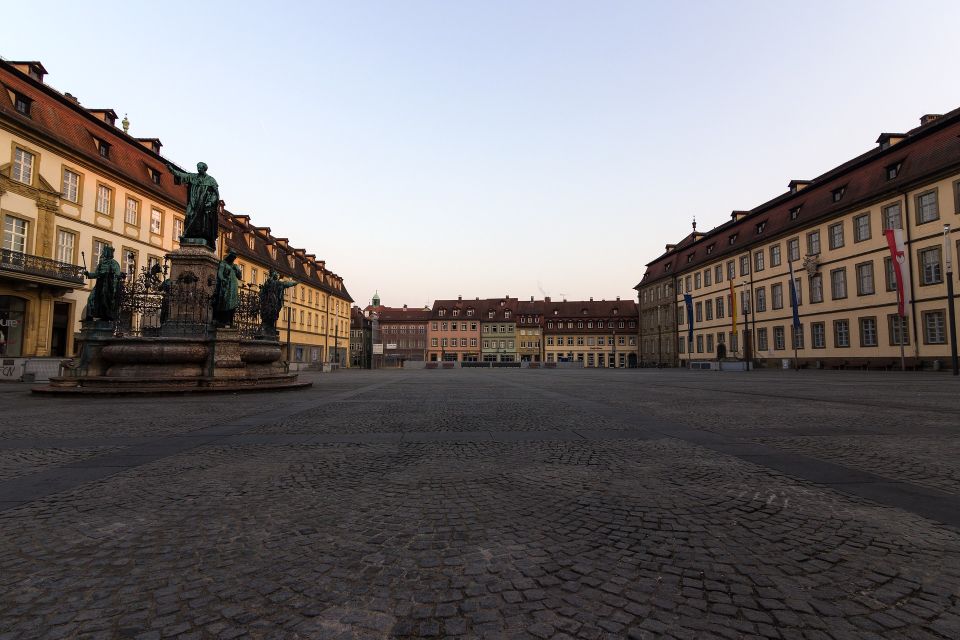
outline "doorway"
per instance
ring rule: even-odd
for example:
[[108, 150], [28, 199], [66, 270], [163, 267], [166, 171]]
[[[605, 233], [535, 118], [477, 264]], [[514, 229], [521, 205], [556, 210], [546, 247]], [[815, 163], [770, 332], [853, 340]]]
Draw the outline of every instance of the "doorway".
[[63, 357], [67, 356], [68, 339], [70, 323], [70, 304], [62, 302], [54, 302], [51, 335], [51, 348], [50, 355], [53, 357]]

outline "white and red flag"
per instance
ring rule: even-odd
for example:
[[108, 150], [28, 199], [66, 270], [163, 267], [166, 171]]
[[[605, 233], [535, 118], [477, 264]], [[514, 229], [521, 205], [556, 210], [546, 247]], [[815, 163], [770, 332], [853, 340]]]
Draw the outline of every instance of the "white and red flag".
[[911, 301], [911, 278], [909, 265], [903, 239], [903, 231], [899, 229], [886, 229], [885, 234], [891, 254], [894, 273], [896, 279], [898, 296], [898, 313], [901, 317], [905, 316], [906, 307]]

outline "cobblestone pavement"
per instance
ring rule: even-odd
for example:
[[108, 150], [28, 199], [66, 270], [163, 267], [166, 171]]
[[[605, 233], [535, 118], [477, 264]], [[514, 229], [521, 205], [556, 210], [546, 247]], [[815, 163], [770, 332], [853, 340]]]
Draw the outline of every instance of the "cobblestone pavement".
[[0, 638], [612, 638], [955, 639], [960, 637], [960, 490], [956, 452], [960, 383], [947, 376], [838, 372], [766, 372], [441, 370], [317, 373], [310, 391], [221, 397], [61, 400], [29, 397], [22, 386], [0, 386]]

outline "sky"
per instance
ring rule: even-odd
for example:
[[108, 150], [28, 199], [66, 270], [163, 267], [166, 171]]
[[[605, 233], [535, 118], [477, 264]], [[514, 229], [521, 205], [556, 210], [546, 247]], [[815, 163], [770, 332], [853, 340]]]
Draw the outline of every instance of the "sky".
[[378, 291], [384, 304], [419, 306], [443, 297], [631, 298], [647, 264], [690, 231], [694, 215], [702, 232], [725, 222], [732, 210], [750, 209], [784, 192], [790, 179], [810, 179], [873, 147], [878, 134], [917, 127], [921, 115], [959, 108], [960, 3], [915, 1], [695, 2], [548, 1], [152, 2], [131, 1], [102, 12], [82, 3], [37, 1], [4, 5], [0, 28], [0, 57], [42, 61], [51, 87], [75, 94], [86, 108], [111, 108], [130, 119], [132, 136], [161, 138], [164, 156], [186, 168], [205, 160], [229, 209], [326, 261], [361, 306]]

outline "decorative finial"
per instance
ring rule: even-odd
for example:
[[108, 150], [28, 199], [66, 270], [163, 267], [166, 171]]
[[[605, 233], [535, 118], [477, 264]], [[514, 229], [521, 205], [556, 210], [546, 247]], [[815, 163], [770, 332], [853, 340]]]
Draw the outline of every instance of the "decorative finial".
[[122, 121], [121, 122], [124, 133], [128, 133], [130, 122], [128, 118], [126, 112], [125, 115]]
[[692, 224], [693, 231], [695, 232], [697, 227], [696, 219], [694, 215], [693, 217]]

